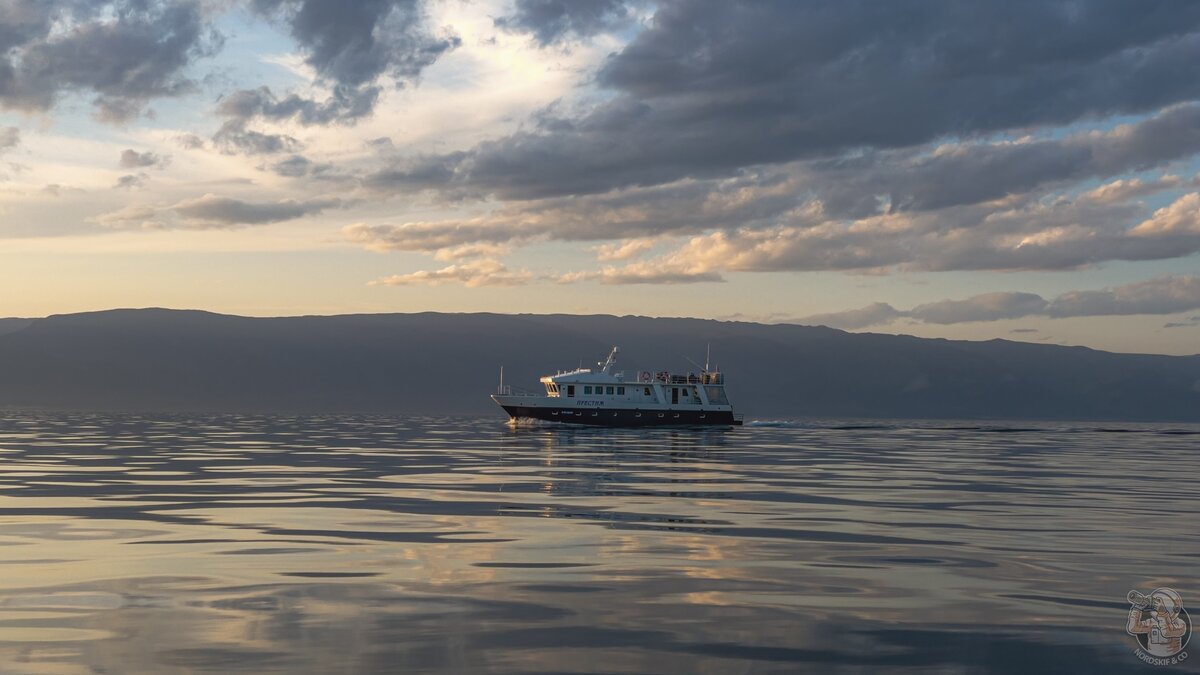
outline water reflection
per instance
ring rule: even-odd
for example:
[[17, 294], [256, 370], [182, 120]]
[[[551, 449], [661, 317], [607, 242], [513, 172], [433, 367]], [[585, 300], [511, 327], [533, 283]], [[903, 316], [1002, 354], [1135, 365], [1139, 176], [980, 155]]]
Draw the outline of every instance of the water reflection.
[[1123, 629], [1126, 590], [1167, 585], [1200, 599], [1195, 573], [1200, 546], [1191, 478], [1198, 475], [1197, 428], [848, 423], [760, 424], [734, 430], [622, 430], [508, 427], [492, 419], [218, 416], [201, 418], [21, 414], [0, 420], [0, 672], [535, 672], [791, 672], [807, 670], [1124, 672], [1138, 665]]

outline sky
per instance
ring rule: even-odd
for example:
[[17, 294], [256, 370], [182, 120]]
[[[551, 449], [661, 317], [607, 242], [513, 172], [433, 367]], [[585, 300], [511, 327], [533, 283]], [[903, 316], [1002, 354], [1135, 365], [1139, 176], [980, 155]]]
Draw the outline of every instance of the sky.
[[765, 1], [631, 0], [0, 0], [0, 316], [26, 317], [123, 307], [176, 307], [257, 316], [425, 311], [637, 314], [830, 325], [842, 329], [961, 339], [1008, 339], [1147, 353], [1200, 354], [1200, 35], [1200, 3], [1183, 0]]

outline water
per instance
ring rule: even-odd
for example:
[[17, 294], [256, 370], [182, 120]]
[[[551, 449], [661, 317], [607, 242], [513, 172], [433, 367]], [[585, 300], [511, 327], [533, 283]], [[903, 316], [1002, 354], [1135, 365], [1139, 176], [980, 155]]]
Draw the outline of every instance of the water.
[[[1171, 586], [1200, 608], [1200, 532], [1195, 480], [1200, 476], [1200, 427], [1135, 425], [759, 422], [734, 430], [615, 430], [551, 427], [509, 428], [499, 420], [356, 417], [143, 417], [11, 413], [0, 415], [0, 673], [366, 672], [627, 673], [958, 672], [1127, 672], [1142, 668], [1125, 628], [1128, 590]], [[1195, 671], [1196, 658], [1175, 670]]]

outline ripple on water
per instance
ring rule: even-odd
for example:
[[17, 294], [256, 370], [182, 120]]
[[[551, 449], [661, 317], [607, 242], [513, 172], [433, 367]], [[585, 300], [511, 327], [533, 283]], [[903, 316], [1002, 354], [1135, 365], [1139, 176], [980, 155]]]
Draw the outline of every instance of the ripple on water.
[[756, 419], [738, 430], [618, 430], [507, 426], [497, 419], [231, 415], [162, 417], [10, 413], [0, 419], [0, 671], [215, 672], [789, 672], [813, 670], [940, 672], [1125, 672], [1135, 665], [1123, 623], [1126, 591], [1171, 585], [1188, 598], [1200, 598], [1194, 562], [1200, 555], [1194, 480], [1200, 473], [1197, 426]]

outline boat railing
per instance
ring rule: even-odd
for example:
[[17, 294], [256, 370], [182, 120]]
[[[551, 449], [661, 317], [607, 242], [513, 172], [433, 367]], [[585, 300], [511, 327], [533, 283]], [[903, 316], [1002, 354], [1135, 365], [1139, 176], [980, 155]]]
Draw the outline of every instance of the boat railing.
[[498, 388], [498, 395], [517, 396], [527, 396], [532, 397], [544, 395], [518, 387], [514, 387], [510, 385], [503, 385]]
[[638, 372], [637, 382], [642, 383], [689, 384], [704, 385], [702, 384], [723, 385], [723, 375], [719, 373], [709, 373], [678, 375], [663, 371], [652, 373], [648, 371]]

